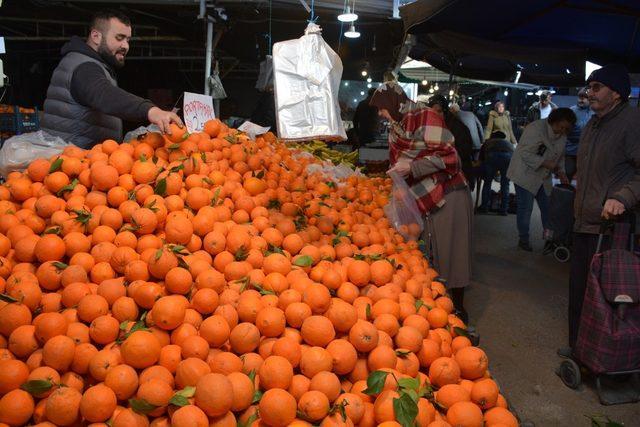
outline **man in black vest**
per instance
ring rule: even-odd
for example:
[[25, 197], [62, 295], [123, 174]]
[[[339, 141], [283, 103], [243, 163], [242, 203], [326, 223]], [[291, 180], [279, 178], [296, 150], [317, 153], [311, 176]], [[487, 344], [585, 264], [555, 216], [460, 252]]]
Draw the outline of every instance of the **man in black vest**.
[[66, 141], [87, 149], [107, 139], [113, 139], [119, 142], [122, 137], [122, 119], [133, 121], [146, 121], [158, 125], [163, 132], [168, 132], [171, 121], [182, 126], [182, 122], [178, 116], [172, 112], [161, 110], [149, 101], [120, 89], [117, 85], [115, 70], [123, 67], [132, 32], [130, 19], [118, 11], [104, 11], [96, 14], [91, 22], [90, 33], [86, 41], [76, 36], [63, 46], [62, 51], [63, 58], [53, 73], [44, 106], [42, 129], [60, 137]]

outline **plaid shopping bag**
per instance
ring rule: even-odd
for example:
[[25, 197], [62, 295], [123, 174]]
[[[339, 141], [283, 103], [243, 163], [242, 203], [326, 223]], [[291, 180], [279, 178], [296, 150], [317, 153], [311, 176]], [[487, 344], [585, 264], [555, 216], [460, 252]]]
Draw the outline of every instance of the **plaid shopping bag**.
[[592, 260], [581, 316], [577, 342], [574, 353], [579, 361], [595, 374], [625, 371], [640, 369], [640, 256], [634, 250], [634, 231], [635, 217], [630, 222], [616, 223], [614, 227], [611, 249], [606, 251], [599, 251], [603, 233], [601, 233], [598, 248]]

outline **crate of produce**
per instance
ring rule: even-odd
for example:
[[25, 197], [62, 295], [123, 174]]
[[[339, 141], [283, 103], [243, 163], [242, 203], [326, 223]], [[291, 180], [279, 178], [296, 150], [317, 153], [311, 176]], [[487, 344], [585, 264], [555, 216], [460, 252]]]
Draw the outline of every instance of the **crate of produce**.
[[24, 133], [39, 131], [39, 118], [37, 109], [27, 108], [16, 106], [1, 105], [0, 108], [0, 134], [9, 135], [18, 135]]

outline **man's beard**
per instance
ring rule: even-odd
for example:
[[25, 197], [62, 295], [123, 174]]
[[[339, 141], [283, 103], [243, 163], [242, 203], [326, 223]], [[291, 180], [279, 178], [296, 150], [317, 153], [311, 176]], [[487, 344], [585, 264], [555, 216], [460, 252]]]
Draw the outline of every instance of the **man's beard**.
[[110, 52], [104, 39], [104, 37], [98, 47], [97, 52], [106, 63], [112, 67], [116, 69], [122, 68], [124, 65], [124, 58], [120, 62], [116, 57], [117, 52], [126, 56], [126, 51], [121, 49], [114, 54]]

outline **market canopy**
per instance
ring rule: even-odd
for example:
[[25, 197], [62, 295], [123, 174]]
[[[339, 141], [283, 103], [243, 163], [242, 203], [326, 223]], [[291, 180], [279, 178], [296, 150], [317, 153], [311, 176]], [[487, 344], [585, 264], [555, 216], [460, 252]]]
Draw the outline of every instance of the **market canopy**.
[[441, 70], [463, 77], [488, 80], [515, 81], [520, 70], [520, 82], [553, 85], [578, 85], [584, 83], [584, 65], [586, 60], [600, 64], [618, 62], [626, 64], [631, 71], [640, 71], [640, 5], [637, 0], [540, 0], [519, 2], [516, 8], [511, 0], [488, 0], [481, 2], [470, 0], [419, 0], [400, 9], [407, 36], [413, 36], [409, 56], [429, 63]]

